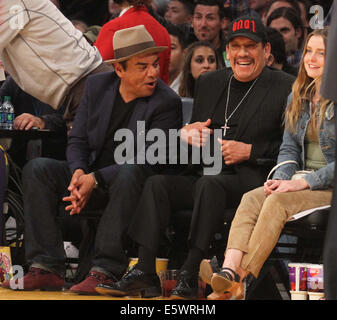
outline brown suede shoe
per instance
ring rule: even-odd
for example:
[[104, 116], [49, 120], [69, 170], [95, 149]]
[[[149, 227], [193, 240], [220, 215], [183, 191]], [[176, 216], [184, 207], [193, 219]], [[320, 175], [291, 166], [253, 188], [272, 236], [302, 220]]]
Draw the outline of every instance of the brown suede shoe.
[[27, 291], [37, 290], [54, 291], [61, 291], [64, 285], [64, 280], [61, 276], [56, 273], [51, 272], [38, 268], [31, 267], [28, 272], [23, 278], [23, 286], [20, 287], [20, 281], [17, 280], [18, 286], [11, 287], [9, 279], [0, 285], [3, 287], [8, 289]]
[[99, 295], [99, 293], [94, 289], [100, 284], [111, 284], [118, 281], [115, 277], [110, 277], [103, 273], [96, 271], [90, 271], [89, 275], [81, 282], [71, 287], [70, 290], [71, 292], [76, 293], [82, 295]]

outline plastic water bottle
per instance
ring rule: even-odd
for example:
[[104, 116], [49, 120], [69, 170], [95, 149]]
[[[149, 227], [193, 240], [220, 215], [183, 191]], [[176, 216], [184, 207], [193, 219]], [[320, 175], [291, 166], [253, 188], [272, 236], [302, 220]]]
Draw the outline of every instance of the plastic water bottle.
[[6, 115], [2, 101], [2, 98], [0, 98], [1, 99], [0, 102], [0, 129], [4, 129], [5, 127], [5, 117]]
[[4, 102], [2, 105], [3, 110], [5, 114], [5, 124], [4, 129], [11, 130], [13, 129], [14, 115], [14, 108], [10, 100], [11, 100], [11, 97], [9, 96], [5, 96], [4, 101]]

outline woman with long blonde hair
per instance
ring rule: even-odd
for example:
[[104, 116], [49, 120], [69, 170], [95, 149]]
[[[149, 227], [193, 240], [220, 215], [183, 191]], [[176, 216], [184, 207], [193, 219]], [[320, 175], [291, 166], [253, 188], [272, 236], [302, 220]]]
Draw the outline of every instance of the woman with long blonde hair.
[[[214, 292], [207, 298], [212, 299], [227, 299], [232, 298], [239, 299], [243, 297], [243, 280], [249, 274], [257, 278], [261, 269], [277, 242], [285, 223], [292, 215], [305, 210], [327, 205], [331, 203], [335, 161], [335, 132], [334, 105], [320, 95], [320, 87], [325, 61], [327, 29], [313, 31], [307, 37], [300, 65], [298, 76], [293, 85], [290, 103], [285, 113], [285, 130], [278, 158], [278, 164], [271, 180], [267, 180], [263, 186], [244, 194], [231, 226], [224, 262], [220, 271], [214, 274], [209, 261], [203, 260], [201, 264], [201, 277], [212, 286]], [[297, 170], [309, 170], [296, 180], [293, 176]]]
[[[302, 111], [306, 101], [313, 103], [312, 113], [316, 110], [316, 105], [319, 104], [320, 114], [324, 115], [325, 110], [330, 101], [320, 96], [320, 87], [322, 79], [322, 73], [316, 77], [312, 74], [307, 73], [304, 60], [311, 52], [311, 47], [308, 48], [308, 43], [312, 37], [320, 37], [324, 44], [324, 48], [326, 47], [328, 30], [326, 29], [317, 29], [308, 36], [305, 43], [297, 78], [293, 84], [292, 93], [292, 100], [286, 111], [286, 116], [287, 120], [286, 124], [286, 128], [292, 132], [294, 132], [296, 123], [297, 123], [299, 116]], [[317, 122], [313, 121], [312, 124], [315, 125], [315, 130], [317, 130]], [[325, 58], [325, 53], [321, 51], [320, 55]]]

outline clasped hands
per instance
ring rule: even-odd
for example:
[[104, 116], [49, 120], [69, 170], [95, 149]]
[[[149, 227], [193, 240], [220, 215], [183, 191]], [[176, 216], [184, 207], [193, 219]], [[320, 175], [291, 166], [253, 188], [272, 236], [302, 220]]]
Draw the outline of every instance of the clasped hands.
[[72, 203], [70, 205], [66, 206], [65, 210], [70, 211], [70, 215], [79, 214], [84, 207], [88, 201], [94, 188], [95, 184], [95, 180], [91, 174], [85, 174], [82, 169], [76, 169], [72, 177], [71, 181], [68, 187], [69, 192], [70, 190], [70, 195], [63, 198], [63, 201]]
[[309, 184], [307, 182], [304, 178], [300, 178], [302, 179], [294, 180], [267, 180], [264, 184], [264, 191], [266, 196], [268, 196], [273, 193], [291, 192], [296, 191], [304, 190], [309, 188]]
[[[193, 146], [198, 147], [204, 147], [208, 140], [210, 135], [213, 134], [213, 130], [208, 127], [211, 125], [211, 120], [209, 119], [204, 122], [197, 122], [184, 126], [181, 130], [181, 139], [187, 143]], [[218, 142], [221, 146], [221, 151], [226, 165], [230, 165], [237, 164], [244, 161], [249, 159], [251, 151], [252, 145], [232, 140], [226, 140], [218, 139]]]

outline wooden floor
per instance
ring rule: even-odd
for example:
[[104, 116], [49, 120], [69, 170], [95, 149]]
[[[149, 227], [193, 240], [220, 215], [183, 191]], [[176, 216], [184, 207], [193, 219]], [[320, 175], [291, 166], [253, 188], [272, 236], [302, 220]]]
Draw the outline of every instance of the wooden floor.
[[127, 297], [119, 298], [101, 295], [97, 296], [91, 296], [79, 295], [72, 293], [69, 291], [56, 292], [48, 291], [15, 291], [7, 289], [0, 288], [0, 300], [166, 300], [165, 298], [143, 299], [135, 297]]

